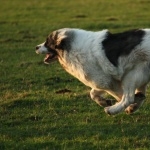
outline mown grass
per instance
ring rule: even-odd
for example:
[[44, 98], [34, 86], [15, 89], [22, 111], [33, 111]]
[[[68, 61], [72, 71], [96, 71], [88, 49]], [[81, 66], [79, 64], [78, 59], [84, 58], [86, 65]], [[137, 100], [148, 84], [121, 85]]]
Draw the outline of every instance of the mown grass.
[[0, 13], [0, 149], [19, 150], [35, 149], [52, 150], [77, 150], [124, 149], [135, 149], [144, 150], [149, 149], [150, 145], [150, 122], [149, 113], [150, 102], [149, 89], [147, 93], [147, 100], [142, 108], [136, 113], [130, 116], [122, 113], [113, 117], [108, 116], [104, 113], [103, 109], [90, 100], [88, 93], [90, 89], [86, 87], [81, 83], [69, 75], [60, 67], [58, 63], [54, 63], [50, 65], [43, 64], [43, 56], [36, 55], [34, 50], [36, 45], [44, 41], [46, 36], [52, 31], [59, 28], [68, 27], [81, 28], [94, 31], [108, 28], [112, 33], [134, 28], [150, 28], [150, 2], [147, 0], [133, 0], [135, 1], [126, 0], [122, 1], [118, 0], [88, 0], [84, 1], [78, 0], [74, 1], [62, 0], [54, 0], [35, 1], [9, 0], [0, 2], [1, 6]]

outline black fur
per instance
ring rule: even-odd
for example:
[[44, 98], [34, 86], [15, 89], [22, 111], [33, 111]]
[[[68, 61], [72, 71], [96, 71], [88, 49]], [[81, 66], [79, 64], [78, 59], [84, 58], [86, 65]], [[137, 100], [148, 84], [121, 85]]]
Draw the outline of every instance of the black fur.
[[[50, 59], [53, 59], [57, 54], [57, 53], [55, 49], [55, 41], [52, 37], [52, 34], [50, 34], [47, 38], [45, 44], [44, 45], [48, 50], [51, 55], [49, 56], [51, 56]], [[55, 38], [55, 37], [54, 36], [54, 38]]]
[[50, 34], [47, 38], [45, 44], [44, 44], [47, 49], [48, 47], [48, 50], [51, 50], [49, 51], [54, 50], [55, 50], [56, 44], [58, 33], [56, 33], [53, 37], [53, 34]]
[[45, 43], [45, 47], [47, 47], [49, 51], [54, 51], [52, 50], [56, 51], [56, 49], [62, 50], [66, 50], [69, 51], [70, 49], [70, 45], [71, 41], [73, 38], [73, 33], [66, 33], [66, 37], [65, 37], [58, 42], [57, 40], [58, 40], [59, 31], [57, 31], [55, 32], [50, 34], [47, 38]]
[[133, 30], [127, 31], [122, 33], [112, 34], [108, 32], [108, 34], [105, 40], [102, 42], [103, 48], [107, 57], [111, 63], [115, 66], [119, 65], [118, 64], [118, 59], [120, 56], [127, 55], [139, 44], [141, 43], [142, 39], [145, 34], [146, 33], [142, 30], [139, 30], [135, 29], [137, 30]]

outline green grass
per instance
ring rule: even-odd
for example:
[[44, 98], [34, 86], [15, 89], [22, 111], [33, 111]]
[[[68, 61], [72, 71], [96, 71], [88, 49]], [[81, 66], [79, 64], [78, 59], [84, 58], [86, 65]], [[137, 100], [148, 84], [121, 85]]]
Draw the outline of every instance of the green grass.
[[[120, 1], [122, 0], [85, 0], [87, 1], [79, 0], [74, 1], [72, 0], [45, 0], [41, 1], [31, 0], [6, 0], [0, 2], [1, 6], [0, 13], [0, 149], [3, 150], [59, 150], [116, 150], [120, 149], [139, 150], [146, 150], [150, 148], [150, 121], [149, 112], [150, 103], [149, 88], [147, 94], [147, 100], [140, 110], [136, 113], [130, 116], [122, 113], [113, 117], [105, 114], [103, 109], [90, 100], [88, 92], [91, 90], [77, 80], [65, 72], [57, 62], [50, 65], [43, 64], [43, 56], [35, 55], [35, 46], [44, 41], [47, 35], [53, 30], [65, 27], [81, 28], [94, 31], [108, 28], [111, 32], [117, 32], [135, 28], [150, 28], [150, 2], [147, 0], [136, 0], [132, 1], [128, 0]], [[63, 94], [63, 89], [67, 89], [70, 91]]]

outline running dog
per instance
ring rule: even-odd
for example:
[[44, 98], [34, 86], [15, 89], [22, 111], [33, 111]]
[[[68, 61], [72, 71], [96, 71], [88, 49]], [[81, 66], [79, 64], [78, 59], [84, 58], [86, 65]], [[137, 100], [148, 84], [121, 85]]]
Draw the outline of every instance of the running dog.
[[[50, 63], [51, 61], [58, 60], [64, 69], [69, 73], [78, 79], [86, 85], [92, 88], [90, 92], [91, 99], [101, 106], [105, 107], [104, 109], [106, 113], [110, 115], [114, 115], [121, 112], [125, 110], [128, 115], [136, 111], [143, 103], [146, 97], [145, 98], [146, 89], [147, 85], [150, 80], [150, 29], [137, 29], [114, 34], [106, 30], [95, 32], [78, 29], [64, 28], [52, 32], [47, 38], [45, 42], [37, 46], [36, 47], [36, 54], [46, 54], [44, 61], [46, 63]], [[101, 96], [106, 92], [114, 97], [118, 101], [113, 106], [111, 101]]]

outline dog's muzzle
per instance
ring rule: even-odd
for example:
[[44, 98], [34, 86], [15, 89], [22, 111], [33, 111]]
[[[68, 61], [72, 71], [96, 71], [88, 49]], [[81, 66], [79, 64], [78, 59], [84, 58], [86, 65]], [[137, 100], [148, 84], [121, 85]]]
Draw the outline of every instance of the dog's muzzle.
[[37, 54], [40, 54], [40, 51], [39, 50], [41, 46], [36, 46], [35, 51]]
[[57, 59], [57, 56], [55, 51], [53, 50], [47, 52], [47, 50], [46, 49], [42, 50], [44, 49], [41, 50], [42, 47], [39, 45], [37, 46], [36, 46], [35, 50], [36, 48], [36, 53], [39, 54], [46, 54], [45, 58], [44, 59], [44, 63], [48, 64], [52, 62]]

